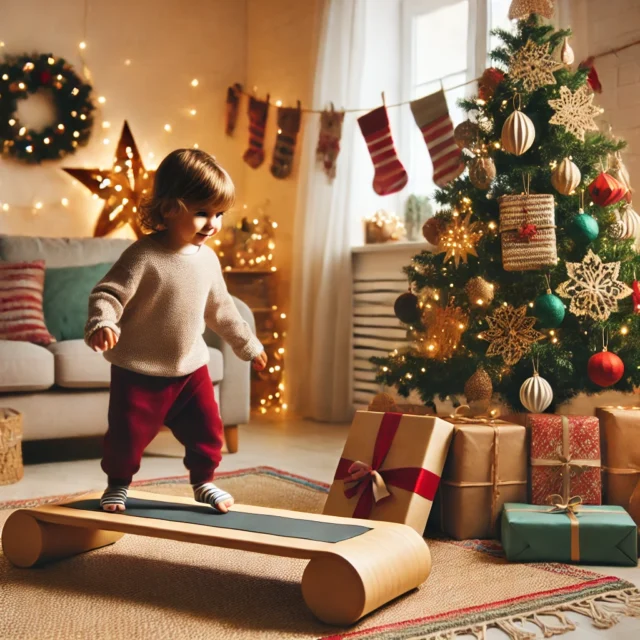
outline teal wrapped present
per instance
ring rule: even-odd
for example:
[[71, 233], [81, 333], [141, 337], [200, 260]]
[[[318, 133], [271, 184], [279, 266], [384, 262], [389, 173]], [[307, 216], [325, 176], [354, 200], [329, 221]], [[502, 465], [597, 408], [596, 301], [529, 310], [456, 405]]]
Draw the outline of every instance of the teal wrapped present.
[[551, 506], [508, 503], [504, 505], [502, 516], [502, 543], [508, 561], [531, 562], [569, 562], [589, 564], [636, 566], [638, 562], [637, 540], [638, 536], [636, 524], [621, 506], [602, 506], [580, 505], [580, 498], [572, 498], [568, 504], [562, 504], [561, 496], [553, 496], [555, 505]]

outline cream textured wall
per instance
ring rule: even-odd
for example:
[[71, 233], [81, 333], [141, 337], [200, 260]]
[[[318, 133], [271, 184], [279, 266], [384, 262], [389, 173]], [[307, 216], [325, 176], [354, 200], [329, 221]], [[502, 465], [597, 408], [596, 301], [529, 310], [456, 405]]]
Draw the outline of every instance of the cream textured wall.
[[[94, 223], [103, 204], [91, 199], [88, 190], [61, 171], [61, 167], [110, 167], [123, 121], [127, 119], [147, 165], [157, 162], [172, 149], [195, 144], [217, 156], [230, 172], [243, 198], [245, 173], [240, 141], [224, 136], [224, 104], [227, 85], [244, 78], [247, 65], [247, 2], [243, 0], [126, 0], [88, 0], [87, 31], [83, 36], [84, 1], [4, 0], [0, 4], [0, 41], [6, 43], [1, 53], [49, 52], [66, 58], [80, 72], [82, 68], [77, 44], [86, 37], [85, 57], [92, 76], [96, 97], [103, 95], [108, 101], [98, 109], [95, 127], [89, 145], [61, 162], [50, 162], [34, 167], [6, 159], [0, 160], [0, 202], [11, 205], [9, 212], [0, 211], [0, 233], [64, 236], [92, 236]], [[43, 114], [26, 100], [23, 105], [33, 118]], [[32, 206], [37, 200], [43, 203], [43, 209], [34, 215]], [[109, 131], [101, 128], [103, 119], [112, 123]], [[166, 133], [163, 127], [167, 123], [172, 125], [172, 133]], [[198, 88], [190, 87], [193, 77], [199, 80]], [[65, 196], [70, 202], [66, 208], [60, 204]], [[196, 108], [195, 118], [188, 110]]]

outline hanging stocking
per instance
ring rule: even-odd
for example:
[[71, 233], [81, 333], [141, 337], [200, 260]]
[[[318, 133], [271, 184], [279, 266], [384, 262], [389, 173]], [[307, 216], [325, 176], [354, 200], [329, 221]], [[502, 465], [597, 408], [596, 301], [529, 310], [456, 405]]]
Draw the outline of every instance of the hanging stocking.
[[229, 136], [233, 135], [237, 120], [239, 102], [243, 86], [236, 82], [233, 86], [228, 87], [226, 103], [226, 135]]
[[317, 161], [322, 162], [326, 174], [329, 178], [334, 179], [336, 172], [336, 162], [340, 147], [340, 142], [344, 117], [344, 111], [335, 112], [332, 105], [331, 110], [326, 110], [321, 114], [320, 123], [320, 132], [316, 152]]
[[283, 107], [279, 108], [277, 120], [278, 128], [278, 133], [272, 159], [271, 172], [274, 177], [282, 179], [290, 175], [292, 167], [297, 135], [300, 127], [301, 116], [300, 103], [299, 100], [297, 108], [287, 108]]
[[242, 159], [251, 167], [255, 169], [261, 165], [264, 160], [264, 151], [263, 146], [269, 106], [269, 95], [266, 101], [261, 101], [254, 97], [250, 97], [249, 104], [249, 147], [245, 152]]
[[358, 122], [373, 162], [375, 173], [373, 183], [374, 191], [379, 195], [387, 195], [399, 191], [406, 185], [408, 178], [406, 171], [397, 156], [390, 130], [389, 122], [386, 107], [382, 106], [359, 118]]
[[428, 148], [432, 161], [434, 173], [433, 180], [437, 186], [443, 187], [456, 178], [464, 171], [465, 166], [462, 160], [462, 152], [455, 142], [453, 126], [449, 114], [444, 92], [442, 90], [436, 93], [411, 102], [410, 106], [416, 122], [422, 133]]

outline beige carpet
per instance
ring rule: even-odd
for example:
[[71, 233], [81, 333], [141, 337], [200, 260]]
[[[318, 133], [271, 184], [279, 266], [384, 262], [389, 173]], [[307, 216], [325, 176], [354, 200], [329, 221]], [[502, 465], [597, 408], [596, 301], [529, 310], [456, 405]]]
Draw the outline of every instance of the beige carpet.
[[[454, 638], [463, 628], [474, 628], [481, 639], [488, 627], [498, 626], [514, 639], [533, 637], [522, 634], [521, 620], [534, 624], [540, 635], [553, 627], [558, 634], [574, 627], [561, 611], [572, 610], [589, 615], [598, 627], [610, 627], [622, 613], [640, 615], [640, 596], [630, 583], [565, 564], [507, 565], [497, 542], [456, 543], [445, 540], [430, 540], [434, 568], [428, 581], [419, 589], [377, 611], [351, 629], [337, 629], [317, 622], [304, 606], [299, 587], [305, 561], [127, 535], [117, 544], [37, 569], [17, 569], [0, 555], [0, 637], [4, 640], [24, 639], [159, 640], [293, 639], [332, 638]], [[320, 513], [326, 497], [326, 486], [266, 467], [227, 474], [220, 478], [219, 484], [233, 494], [239, 502]], [[137, 483], [137, 490], [187, 496], [191, 495], [186, 479], [167, 479], [153, 483]], [[54, 499], [0, 505], [0, 526], [16, 507], [30, 506]]]

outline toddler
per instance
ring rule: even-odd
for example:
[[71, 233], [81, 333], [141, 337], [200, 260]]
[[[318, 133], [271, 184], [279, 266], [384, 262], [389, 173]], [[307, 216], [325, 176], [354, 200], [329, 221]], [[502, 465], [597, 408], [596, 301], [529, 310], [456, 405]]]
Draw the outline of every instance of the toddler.
[[235, 189], [230, 177], [214, 158], [201, 150], [180, 149], [168, 154], [156, 171], [152, 196], [141, 208], [139, 215], [141, 226], [151, 232], [128, 247], [108, 273], [94, 288], [89, 298], [89, 317], [85, 330], [85, 342], [111, 363], [111, 376], [108, 423], [101, 466], [108, 478], [108, 486], [101, 499], [102, 510], [124, 512], [128, 487], [139, 468], [143, 451], [163, 425], [167, 425], [185, 448], [184, 463], [189, 472], [195, 500], [209, 504], [221, 512], [227, 512], [234, 502], [232, 496], [211, 482], [221, 458], [223, 428], [208, 369], [209, 352], [202, 335], [206, 325], [230, 344], [236, 355], [262, 371], [268, 360], [262, 345], [238, 312], [227, 290], [218, 258], [205, 242], [221, 230], [223, 213], [234, 203]]

